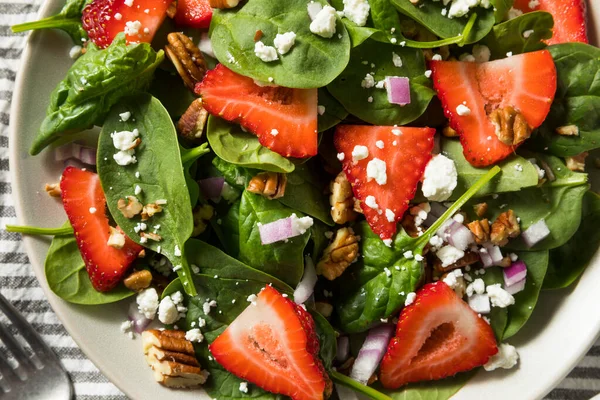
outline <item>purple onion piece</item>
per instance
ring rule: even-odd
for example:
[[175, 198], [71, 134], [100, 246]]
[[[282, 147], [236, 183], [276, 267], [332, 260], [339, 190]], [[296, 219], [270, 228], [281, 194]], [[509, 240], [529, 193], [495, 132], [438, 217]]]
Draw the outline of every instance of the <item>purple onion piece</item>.
[[270, 223], [258, 225], [260, 238], [263, 245], [274, 243], [280, 241], [285, 240], [294, 236], [292, 225], [292, 217], [280, 219]]
[[392, 104], [397, 104], [403, 106], [411, 103], [410, 88], [410, 81], [408, 77], [386, 76], [385, 79], [385, 84], [387, 92], [388, 102]]
[[387, 349], [390, 340], [395, 328], [391, 325], [382, 325], [370, 330], [364, 343], [360, 350], [351, 370], [350, 377], [365, 385], [377, 368]]

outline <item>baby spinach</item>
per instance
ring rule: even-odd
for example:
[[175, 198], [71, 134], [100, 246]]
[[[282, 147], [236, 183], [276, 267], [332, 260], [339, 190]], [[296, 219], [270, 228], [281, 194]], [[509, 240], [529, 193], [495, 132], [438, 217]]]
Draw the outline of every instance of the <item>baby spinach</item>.
[[230, 163], [244, 167], [276, 172], [292, 172], [295, 167], [291, 161], [261, 145], [255, 135], [243, 131], [239, 125], [234, 125], [214, 116], [210, 116], [208, 120], [207, 134], [207, 138], [211, 148], [218, 157]]
[[[336, 310], [339, 324], [344, 332], [351, 333], [365, 331], [382, 319], [392, 316], [402, 308], [408, 294], [415, 291], [423, 276], [423, 263], [415, 259], [413, 255], [421, 255], [425, 246], [441, 225], [465, 204], [474, 194], [500, 171], [500, 167], [494, 167], [480, 179], [459, 199], [420, 237], [412, 238], [401, 229], [388, 248], [376, 234], [371, 231], [366, 222], [359, 223], [355, 228], [361, 238], [360, 247], [361, 257], [345, 271], [343, 275], [334, 282], [337, 286], [334, 306]], [[412, 251], [413, 257], [407, 259], [404, 255], [406, 251]]]
[[569, 286], [580, 276], [595, 254], [600, 244], [600, 231], [597, 226], [600, 226], [600, 198], [595, 192], [587, 191], [583, 198], [583, 207], [581, 223], [576, 233], [563, 245], [550, 251], [549, 266], [543, 285], [544, 289], [554, 289], [563, 288]]
[[[310, 32], [309, 27], [311, 23], [307, 10], [307, 2], [303, 0], [274, 1], [268, 0], [249, 0], [240, 7], [228, 10], [214, 10], [210, 33], [214, 53], [219, 61], [234, 71], [264, 82], [271, 80], [277, 85], [294, 88], [316, 88], [326, 86], [346, 67], [349, 59], [350, 39], [342, 23], [338, 18], [335, 36], [331, 38], [323, 38]], [[278, 61], [264, 62], [254, 54], [255, 42], [254, 38], [257, 31], [262, 31], [262, 41], [267, 45], [272, 45], [276, 34], [293, 31], [297, 34], [295, 44], [287, 54], [280, 56]], [[322, 0], [315, 0], [323, 4], [328, 4]]]
[[199, 146], [192, 148], [186, 148], [179, 146], [185, 179], [190, 196], [190, 201], [192, 208], [197, 204], [200, 194], [200, 189], [198, 183], [194, 178], [192, 172], [192, 167], [194, 169], [196, 160], [202, 156], [210, 152], [207, 143], [204, 143]]
[[452, 377], [436, 381], [430, 381], [413, 384], [410, 384], [404, 388], [392, 392], [384, 390], [384, 392], [390, 395], [393, 400], [448, 400], [462, 388], [475, 373], [475, 371], [469, 371], [467, 372], [460, 373]]
[[152, 82], [149, 91], [152, 95], [161, 101], [173, 119], [179, 119], [185, 112], [193, 101], [197, 98], [192, 91], [183, 84], [181, 76], [176, 71], [167, 71], [159, 67], [155, 72], [155, 78]]
[[[507, 53], [519, 54], [543, 49], [547, 46], [542, 40], [552, 38], [552, 30], [554, 22], [551, 14], [543, 11], [535, 11], [520, 16], [494, 26], [492, 30], [481, 42], [489, 47], [491, 51], [492, 57], [496, 59], [505, 58]], [[527, 31], [527, 37], [524, 36]]]
[[96, 125], [101, 125], [112, 106], [122, 98], [138, 90], [144, 90], [149, 86], [154, 71], [164, 58], [163, 51], [155, 52], [148, 43], [126, 45], [124, 35], [120, 34], [108, 48], [100, 50], [94, 45], [90, 43], [85, 54], [76, 60], [68, 72], [66, 78], [52, 91], [50, 103], [46, 112], [46, 116], [30, 149], [30, 154], [35, 155], [62, 136], [78, 132]]
[[[51, 290], [58, 296], [64, 300], [73, 303], [85, 305], [95, 305], [112, 303], [132, 296], [136, 293], [126, 288], [121, 284], [115, 288], [107, 292], [98, 292], [93, 286], [90, 280], [75, 238], [72, 234], [67, 236], [57, 236], [53, 239], [47, 254], [44, 267], [47, 282]], [[69, 221], [63, 227], [70, 227]]]
[[[557, 90], [555, 98], [547, 118], [540, 128], [534, 142], [538, 149], [547, 149], [551, 154], [563, 157], [576, 155], [600, 147], [600, 48], [581, 43], [565, 43], [547, 47], [553, 57], [557, 71]], [[557, 127], [576, 125], [579, 131], [579, 136], [560, 136], [555, 131]]]
[[68, 34], [76, 45], [82, 45], [82, 42], [88, 38], [87, 32], [83, 29], [82, 22], [82, 12], [84, 8], [92, 0], [68, 0], [58, 14], [36, 21], [23, 23], [10, 27], [14, 33], [24, 32], [29, 30], [50, 29], [50, 28], [62, 30]]
[[[110, 110], [99, 137], [97, 157], [97, 169], [112, 217], [123, 230], [132, 240], [168, 257], [174, 266], [181, 265], [177, 272], [187, 290], [192, 296], [194, 288], [190, 281], [190, 272], [184, 255], [177, 252], [176, 248], [182, 250], [193, 229], [193, 220], [189, 194], [183, 170], [176, 130], [168, 113], [158, 100], [147, 94], [140, 94], [123, 99]], [[142, 244], [140, 234], [134, 230], [141, 221], [139, 216], [130, 219], [125, 217], [117, 207], [118, 200], [134, 195], [134, 190], [137, 185], [143, 190], [137, 196], [142, 204], [148, 204], [160, 199], [166, 200], [162, 212], [157, 213], [145, 222], [148, 226], [147, 231], [156, 231], [162, 237], [160, 241], [149, 240]], [[137, 163], [126, 166], [119, 166], [112, 157], [116, 152], [110, 133], [121, 131], [131, 131], [138, 128], [141, 142], [135, 150]], [[126, 122], [121, 120], [120, 113], [131, 112], [131, 117]], [[153, 227], [160, 225], [159, 230]]]
[[[327, 88], [330, 92], [350, 113], [367, 122], [377, 125], [402, 125], [410, 123], [419, 117], [424, 112], [435, 93], [432, 88], [432, 81], [425, 76], [425, 61], [421, 50], [395, 46], [370, 40], [351, 50], [350, 64]], [[404, 106], [389, 103], [385, 89], [371, 88], [363, 88], [361, 84], [367, 74], [371, 74], [376, 82], [384, 80], [386, 76], [402, 76], [410, 78], [411, 103]], [[402, 59], [402, 67], [394, 66], [393, 53], [397, 54]]]
[[335, 126], [345, 119], [348, 115], [348, 113], [344, 107], [328, 92], [326, 88], [318, 88], [318, 102], [319, 106], [323, 106], [325, 109], [323, 114], [318, 114], [318, 131], [323, 132]]
[[493, 5], [495, 19], [496, 23], [500, 23], [506, 19], [508, 12], [512, 7], [514, 3], [514, 0], [492, 0], [489, 2]]
[[[506, 329], [508, 317], [508, 313], [507, 308], [492, 307], [490, 312], [487, 316], [490, 320], [490, 325], [498, 342], [502, 341], [505, 329]], [[479, 277], [484, 281], [486, 286], [500, 283], [503, 287], [504, 279], [501, 267], [492, 267], [485, 269], [485, 275]]]

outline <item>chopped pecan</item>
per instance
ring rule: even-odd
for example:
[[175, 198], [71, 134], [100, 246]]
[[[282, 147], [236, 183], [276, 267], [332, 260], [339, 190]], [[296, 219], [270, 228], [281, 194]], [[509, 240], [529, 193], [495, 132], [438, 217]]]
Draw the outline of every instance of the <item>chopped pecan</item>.
[[213, 216], [214, 212], [214, 208], [210, 205], [206, 204], [202, 204], [196, 206], [193, 210], [193, 222], [194, 228], [191, 236], [197, 236], [204, 232], [207, 228], [208, 222]]
[[332, 218], [336, 224], [343, 224], [349, 221], [353, 221], [357, 218], [357, 214], [355, 210], [355, 200], [353, 195], [352, 188], [343, 171], [342, 170], [330, 184], [331, 196], [330, 194], [331, 214]]
[[107, 245], [117, 249], [122, 249], [125, 244], [125, 235], [119, 230], [111, 226], [109, 226], [110, 234], [108, 241], [107, 240]]
[[167, 9], [166, 13], [168, 17], [172, 19], [175, 17], [177, 10], [177, 0], [173, 1], [172, 1]]
[[490, 240], [494, 245], [503, 246], [507, 244], [509, 238], [517, 237], [520, 233], [520, 227], [513, 210], [508, 210], [508, 211], [501, 213], [492, 224], [490, 236]]
[[491, 122], [495, 127], [495, 132], [501, 142], [508, 145], [517, 145], [521, 143], [525, 140], [530, 137], [532, 131], [524, 117], [521, 113], [510, 106], [505, 106], [507, 107], [497, 109], [490, 113], [489, 117]]
[[61, 197], [61, 192], [60, 185], [59, 183], [56, 183], [52, 184], [46, 184], [45, 186], [45, 190], [49, 196], [54, 197]]
[[169, 387], [190, 387], [204, 384], [209, 374], [207, 371], [202, 370], [200, 365], [196, 359], [192, 343], [185, 339], [185, 332], [172, 330], [147, 330], [142, 333], [142, 341], [145, 357], [148, 364], [154, 371], [155, 379], [160, 383]]
[[261, 172], [254, 176], [249, 182], [246, 190], [252, 193], [259, 194], [269, 199], [276, 199], [284, 196], [287, 182], [287, 177], [285, 173], [265, 172]]
[[443, 136], [451, 138], [459, 136], [457, 131], [453, 129], [450, 125], [446, 125], [443, 129], [442, 132]]
[[333, 311], [333, 307], [330, 303], [324, 302], [315, 302], [315, 308], [317, 312], [318, 312], [326, 318], [330, 317]]
[[584, 152], [580, 154], [572, 157], [566, 157], [565, 159], [567, 168], [572, 171], [577, 171], [584, 172], [585, 170], [585, 160], [588, 155], [588, 152]]
[[188, 141], [198, 143], [202, 141], [203, 133], [208, 117], [208, 112], [203, 107], [201, 99], [195, 99], [180, 118], [177, 124], [177, 130], [180, 136]]
[[556, 128], [555, 132], [560, 135], [567, 136], [579, 136], [579, 130], [577, 126], [575, 125], [566, 125], [568, 126], [563, 126]]
[[150, 232], [140, 232], [140, 237], [143, 238], [152, 240], [157, 242], [162, 240], [162, 237], [156, 233]]
[[236, 7], [239, 3], [239, 0], [210, 0], [209, 2], [211, 7], [213, 8], [224, 9], [232, 8]]
[[442, 266], [442, 262], [439, 258], [435, 257], [434, 262], [433, 268], [435, 272], [441, 273], [450, 271], [455, 269], [462, 268], [468, 265], [471, 265], [479, 261], [480, 261], [480, 257], [477, 252], [465, 251], [465, 255], [460, 259], [454, 263], [449, 265], [445, 267]]
[[132, 196], [127, 196], [127, 201], [124, 199], [118, 199], [117, 207], [124, 217], [130, 219], [139, 214], [143, 210], [143, 206], [136, 197]]
[[490, 230], [491, 232], [489, 221], [488, 219], [483, 219], [481, 220], [477, 220], [470, 222], [467, 226], [474, 236], [477, 244], [481, 244], [490, 241]]
[[186, 86], [193, 91], [196, 83], [202, 80], [207, 69], [207, 65], [201, 52], [188, 36], [180, 32], [172, 32], [167, 37], [169, 44], [165, 46], [165, 52], [167, 56], [173, 63], [177, 71], [182, 78]]
[[354, 231], [350, 228], [345, 227], [337, 230], [333, 242], [326, 247], [321, 258], [316, 267], [317, 274], [322, 275], [329, 280], [333, 280], [340, 276], [344, 271], [358, 256], [359, 247], [358, 244], [358, 237], [354, 235]]
[[160, 204], [154, 203], [150, 203], [146, 205], [143, 206], [143, 209], [141, 215], [141, 220], [144, 221], [148, 220], [150, 218], [157, 213], [162, 212], [162, 208]]
[[484, 202], [483, 203], [479, 203], [473, 206], [474, 210], [476, 215], [481, 218], [482, 217], [487, 213], [488, 208], [488, 204]]
[[148, 270], [138, 270], [140, 271], [135, 271], [125, 278], [123, 282], [128, 289], [136, 291], [140, 291], [149, 287], [152, 281], [152, 273]]

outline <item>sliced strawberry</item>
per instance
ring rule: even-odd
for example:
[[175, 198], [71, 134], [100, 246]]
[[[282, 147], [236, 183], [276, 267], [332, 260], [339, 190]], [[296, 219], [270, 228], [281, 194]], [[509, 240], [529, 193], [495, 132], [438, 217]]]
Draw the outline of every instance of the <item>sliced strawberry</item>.
[[248, 306], [209, 347], [214, 359], [231, 373], [268, 391], [288, 396], [295, 400], [310, 400], [323, 399], [325, 393], [330, 391], [331, 383], [318, 356], [319, 344], [315, 331], [315, 326], [311, 316], [303, 309], [282, 295], [268, 284], [258, 295], [254, 303]]
[[[347, 178], [352, 186], [355, 197], [359, 200], [362, 209], [371, 229], [383, 239], [390, 239], [395, 234], [398, 224], [408, 207], [409, 201], [414, 197], [418, 183], [421, 179], [425, 168], [432, 156], [431, 154], [434, 144], [435, 129], [381, 126], [337, 125], [333, 142], [338, 152], [343, 154], [342, 165]], [[368, 166], [370, 162], [385, 166], [386, 183], [379, 184], [383, 181], [368, 177]], [[367, 146], [369, 156], [360, 160], [353, 159], [353, 152], [356, 146]], [[369, 206], [368, 196], [373, 196], [377, 205], [376, 209]]]
[[69, 166], [64, 171], [60, 182], [61, 194], [64, 208], [75, 233], [76, 240], [92, 284], [97, 291], [107, 291], [115, 287], [121, 280], [143, 247], [126, 237], [124, 247], [119, 249], [106, 245], [110, 235], [110, 229], [108, 219], [106, 215], [106, 200], [97, 174]]
[[284, 156], [301, 158], [317, 154], [317, 89], [294, 89], [277, 86], [259, 86], [252, 79], [238, 74], [220, 64], [214, 69], [207, 72], [202, 82], [197, 84], [195, 90], [202, 98], [204, 108], [210, 113], [226, 120], [240, 123], [243, 127], [257, 135], [261, 144]]
[[82, 13], [82, 23], [91, 41], [100, 48], [104, 48], [110, 45], [117, 34], [125, 31], [127, 43], [150, 42], [166, 16], [166, 12], [172, 0], [95, 0], [85, 7]]
[[391, 340], [381, 364], [380, 379], [385, 388], [394, 389], [411, 382], [442, 379], [485, 364], [498, 350], [493, 332], [489, 324], [481, 318], [442, 281], [426, 285], [418, 291], [415, 301], [403, 309], [400, 315], [395, 338]]
[[[473, 166], [480, 167], [491, 165], [513, 153], [517, 146], [513, 146], [502, 143], [496, 134], [496, 129], [488, 117], [492, 111], [510, 106], [522, 114], [530, 128], [537, 128], [547, 116], [556, 91], [556, 70], [552, 57], [547, 50], [513, 56], [499, 60], [483, 63], [432, 61], [430, 67], [433, 73], [434, 87], [441, 101], [452, 128], [459, 133], [465, 157]], [[457, 108], [462, 105], [469, 109], [468, 114], [459, 115]]]
[[570, 42], [579, 42], [588, 43], [588, 39], [586, 31], [586, 6], [584, 0], [516, 0], [513, 7], [520, 10], [525, 13], [539, 10], [548, 12], [552, 15], [554, 20], [553, 37], [547, 40], [549, 45]]
[[177, 10], [175, 16], [175, 21], [177, 25], [201, 29], [209, 28], [212, 16], [212, 9], [209, 0], [177, 0]]

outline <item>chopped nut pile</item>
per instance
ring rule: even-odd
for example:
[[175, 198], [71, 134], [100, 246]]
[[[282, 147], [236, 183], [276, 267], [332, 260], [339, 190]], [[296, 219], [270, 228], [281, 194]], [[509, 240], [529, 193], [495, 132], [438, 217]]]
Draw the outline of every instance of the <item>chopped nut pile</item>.
[[287, 174], [271, 172], [261, 172], [252, 178], [248, 184], [247, 190], [252, 193], [259, 194], [269, 199], [276, 199], [284, 196], [287, 182]]
[[355, 201], [351, 186], [344, 173], [342, 170], [330, 184], [331, 196], [330, 194], [331, 216], [335, 223], [340, 224], [355, 220], [358, 215], [354, 209], [355, 207]]
[[327, 246], [323, 253], [322, 257], [316, 267], [317, 274], [322, 275], [329, 280], [333, 280], [340, 276], [345, 270], [358, 256], [359, 249], [358, 242], [358, 238], [354, 233], [353, 228], [339, 228], [336, 233], [332, 243]]
[[497, 109], [490, 113], [489, 118], [492, 123], [496, 128], [495, 132], [501, 142], [508, 145], [518, 145], [531, 136], [531, 129], [524, 117], [521, 113], [510, 106], [501, 109]]
[[167, 56], [173, 63], [179, 74], [182, 78], [185, 84], [190, 90], [194, 90], [195, 84], [201, 81], [207, 69], [206, 63], [202, 54], [199, 49], [192, 41], [189, 37], [182, 33], [178, 32], [172, 32], [167, 37], [169, 44], [165, 46], [165, 52]]

